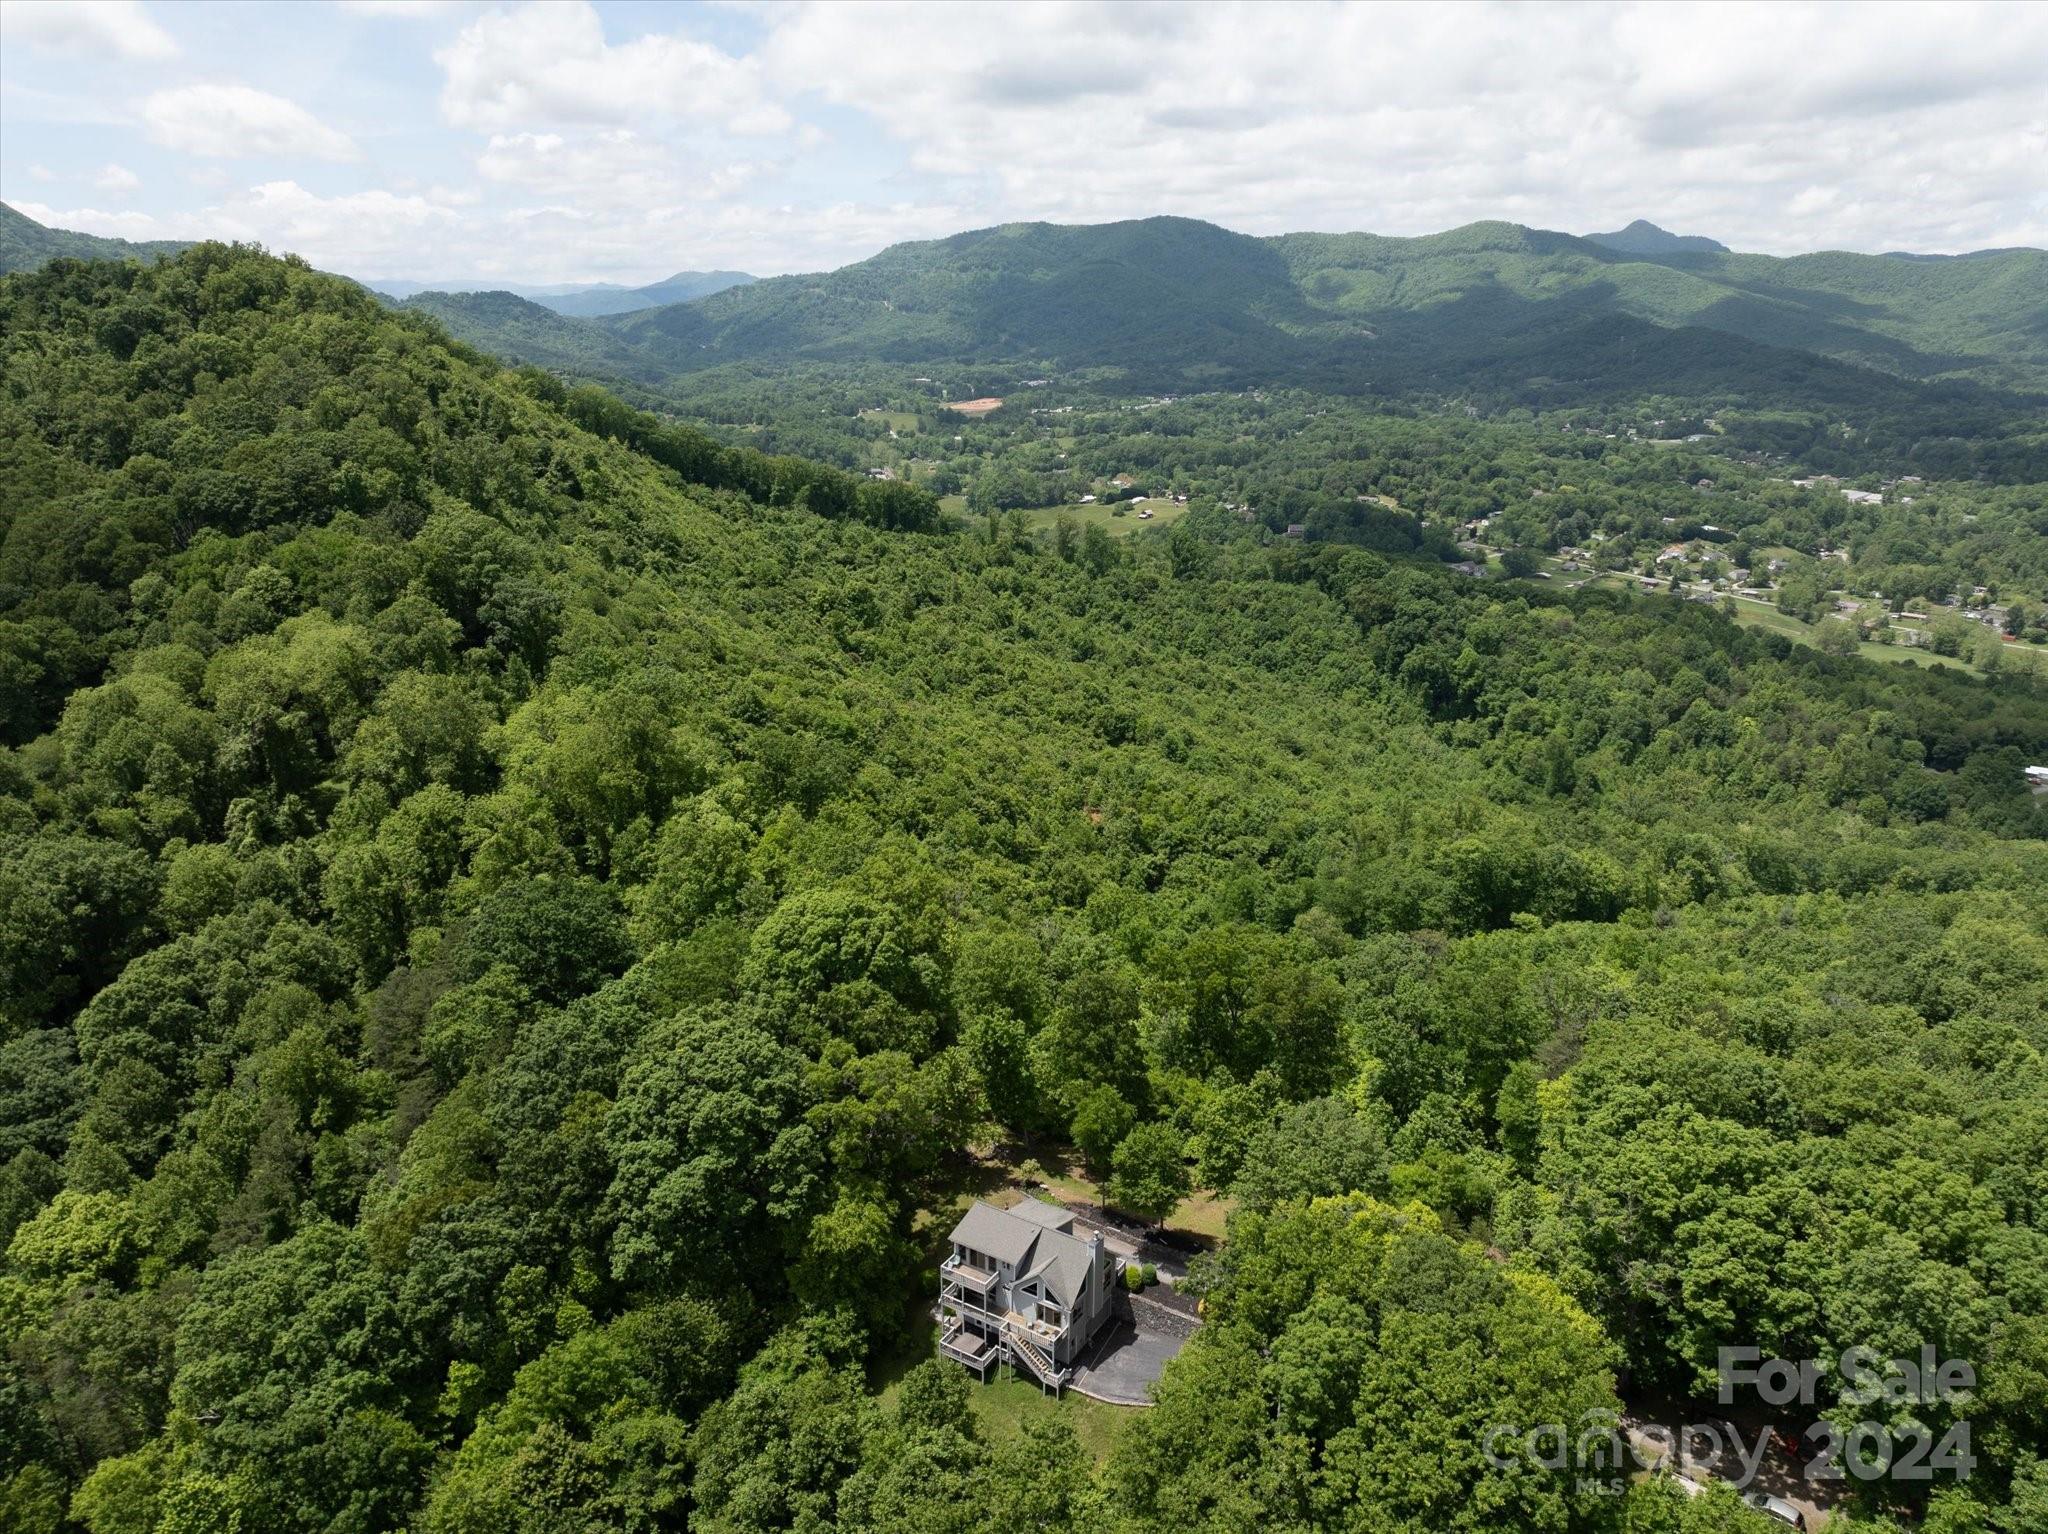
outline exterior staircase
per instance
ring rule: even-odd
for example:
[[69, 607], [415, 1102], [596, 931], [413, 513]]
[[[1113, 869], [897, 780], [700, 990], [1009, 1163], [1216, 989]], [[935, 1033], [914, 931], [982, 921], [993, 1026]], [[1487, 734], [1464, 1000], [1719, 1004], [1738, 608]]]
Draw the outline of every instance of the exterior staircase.
[[1051, 1356], [1020, 1326], [1013, 1322], [1005, 1322], [1005, 1338], [1014, 1359], [1023, 1363], [1041, 1383], [1057, 1390], [1063, 1387], [1069, 1377], [1070, 1371], [1056, 1367]]

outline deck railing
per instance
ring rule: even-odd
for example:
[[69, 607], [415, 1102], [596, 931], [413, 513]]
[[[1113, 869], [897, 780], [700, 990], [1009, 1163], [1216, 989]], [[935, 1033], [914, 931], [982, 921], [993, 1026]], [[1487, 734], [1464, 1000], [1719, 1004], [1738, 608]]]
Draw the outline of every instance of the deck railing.
[[942, 1280], [949, 1281], [978, 1294], [985, 1294], [995, 1286], [999, 1276], [996, 1272], [968, 1263], [956, 1256], [946, 1259], [941, 1268]]

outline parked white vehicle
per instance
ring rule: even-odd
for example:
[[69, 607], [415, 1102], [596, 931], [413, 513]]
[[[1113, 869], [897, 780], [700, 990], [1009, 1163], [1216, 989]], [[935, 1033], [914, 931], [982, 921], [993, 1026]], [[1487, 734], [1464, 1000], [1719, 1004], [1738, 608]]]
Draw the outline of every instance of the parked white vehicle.
[[1806, 1529], [1806, 1518], [1800, 1510], [1785, 1500], [1761, 1491], [1747, 1493], [1743, 1498], [1746, 1504], [1784, 1523], [1801, 1530]]

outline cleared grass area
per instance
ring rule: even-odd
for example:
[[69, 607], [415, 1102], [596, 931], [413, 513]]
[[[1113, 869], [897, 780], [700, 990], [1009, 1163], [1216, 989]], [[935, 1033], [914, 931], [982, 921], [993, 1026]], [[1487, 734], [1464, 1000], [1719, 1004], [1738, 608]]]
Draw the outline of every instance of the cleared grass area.
[[[1787, 614], [1771, 604], [1744, 597], [1734, 597], [1735, 621], [1744, 627], [1782, 634], [1800, 643], [1813, 644], [1813, 626]], [[1913, 665], [1925, 668], [1939, 665], [1951, 667], [1974, 677], [1982, 677], [1984, 673], [1973, 665], [1956, 658], [1939, 656], [1927, 649], [1895, 644], [1889, 645], [1865, 641], [1858, 644], [1858, 652], [1863, 658], [1880, 663]], [[1640, 591], [1639, 582], [1633, 577], [1610, 572], [1587, 584], [1602, 586], [1613, 586]]]
[[1057, 1399], [1027, 1380], [997, 1377], [986, 1386], [974, 1385], [970, 1395], [971, 1406], [987, 1438], [998, 1443], [1018, 1438], [1031, 1423], [1063, 1419], [1073, 1427], [1083, 1449], [1098, 1466], [1107, 1459], [1128, 1422], [1143, 1408], [1113, 1406], [1070, 1392]]
[[[1018, 1438], [1029, 1424], [1063, 1418], [1072, 1426], [1083, 1448], [1098, 1466], [1107, 1458], [1129, 1418], [1145, 1408], [1116, 1406], [1070, 1392], [1058, 1399], [1042, 1391], [1036, 1383], [1003, 1367], [984, 1385], [970, 1379], [970, 1403], [985, 1437], [998, 1444]], [[872, 1371], [870, 1383], [883, 1410], [892, 1410], [909, 1369], [936, 1355], [936, 1330], [928, 1298], [923, 1301], [909, 1337]]]
[[1928, 649], [1898, 645], [1887, 645], [1866, 641], [1859, 643], [1858, 652], [1865, 659], [1930, 668], [1938, 666], [1954, 668], [1977, 678], [1985, 675], [1981, 669], [1958, 658], [1941, 656]]
[[1744, 626], [1783, 634], [1804, 641], [1809, 639], [1812, 631], [1809, 625], [1772, 605], [1737, 596], [1734, 600], [1736, 609], [1736, 621]]
[[[1113, 508], [1099, 504], [1086, 505], [1074, 504], [1021, 511], [1013, 514], [1022, 518], [1025, 526], [1034, 531], [1052, 529], [1062, 516], [1070, 517], [1081, 530], [1091, 525], [1100, 526], [1112, 536], [1128, 536], [1145, 529], [1171, 525], [1187, 512], [1188, 506], [1167, 501], [1147, 501], [1141, 504], [1125, 502]], [[1140, 511], [1150, 511], [1154, 514], [1148, 518], [1140, 517]]]
[[[1913, 665], [1925, 668], [1940, 665], [1951, 667], [1975, 677], [1985, 674], [1972, 664], [1953, 657], [1943, 657], [1920, 647], [1864, 641], [1858, 644], [1857, 651], [1862, 658], [1880, 663]], [[1814, 627], [1772, 606], [1746, 598], [1736, 598], [1736, 621], [1744, 626], [1784, 634], [1802, 643], [1811, 644]]]
[[1199, 1189], [1182, 1202], [1166, 1222], [1168, 1228], [1182, 1231], [1220, 1243], [1224, 1236], [1228, 1217], [1236, 1209], [1236, 1201], [1228, 1196], [1204, 1189]]
[[1071, 1147], [1051, 1141], [1037, 1141], [1027, 1147], [1012, 1142], [986, 1147], [977, 1153], [981, 1164], [996, 1186], [996, 1191], [981, 1194], [999, 1207], [1007, 1207], [1025, 1195], [1026, 1188], [1058, 1201], [1100, 1205], [1103, 1195], [1100, 1186], [1089, 1178], [1078, 1154]]
[[917, 427], [917, 416], [911, 412], [876, 409], [860, 411], [860, 418], [874, 421], [900, 434], [914, 432]]

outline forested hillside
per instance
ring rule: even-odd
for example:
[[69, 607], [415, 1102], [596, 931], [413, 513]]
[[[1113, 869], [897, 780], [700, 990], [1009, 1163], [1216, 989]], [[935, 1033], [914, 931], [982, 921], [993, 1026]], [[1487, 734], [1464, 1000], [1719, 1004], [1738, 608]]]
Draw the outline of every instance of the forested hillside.
[[[57, 263], [0, 285], [0, 1503], [10, 1527], [134, 1534], [196, 1530], [1363, 1529], [1709, 1533], [1766, 1527], [1733, 1501], [1484, 1455], [1489, 1423], [1581, 1423], [1647, 1391], [1697, 1392], [1729, 1341], [1796, 1358], [1934, 1348], [1977, 1365], [1977, 1394], [1925, 1414], [1938, 1433], [1968, 1418], [1977, 1467], [1965, 1482], [1893, 1483], [1854, 1507], [1858, 1525], [2017, 1534], [2048, 1522], [2048, 809], [2020, 773], [2048, 752], [2048, 701], [2026, 683], [1868, 666], [1742, 630], [1705, 606], [1479, 582], [1334, 541], [1284, 541], [1209, 509], [1154, 537], [945, 519], [929, 492], [717, 442], [530, 369], [511, 371], [298, 261], [208, 244], [159, 265]], [[1098, 1464], [1061, 1419], [1006, 1432], [969, 1407], [967, 1375], [927, 1356], [936, 1247], [992, 1142], [1082, 1147], [1137, 1209], [1200, 1185], [1236, 1209], [1220, 1252], [1195, 1270], [1208, 1321]], [[1179, 274], [1183, 292], [1240, 279], [1203, 259]], [[1286, 294], [1243, 321], [1286, 335]]]
[[1968, 378], [1999, 387], [2039, 392], [2048, 385], [2048, 251], [1996, 251], [1965, 261], [1922, 262], [1844, 252], [1826, 252], [1789, 258], [1659, 245], [1622, 250], [1600, 241], [1495, 222], [1409, 239], [1356, 235], [1289, 235], [1277, 242], [1304, 291], [1335, 312], [1378, 316], [1452, 314], [1483, 297], [1491, 307], [1559, 318], [1567, 314], [1622, 315], [1668, 327], [1699, 327], [1763, 346], [1806, 352], [1910, 379]]
[[658, 386], [670, 376], [669, 368], [625, 344], [593, 320], [565, 315], [536, 301], [503, 290], [468, 293], [426, 291], [402, 300], [402, 307], [430, 316], [454, 335], [487, 349], [500, 358], [575, 376], [643, 386]]
[[46, 227], [4, 203], [0, 203], [0, 274], [32, 270], [60, 256], [86, 260], [138, 258], [149, 259], [175, 254], [189, 247], [186, 241], [153, 241], [135, 242]]
[[455, 307], [441, 311], [462, 335], [503, 355], [657, 383], [733, 362], [1002, 363], [1069, 375], [1093, 372], [1137, 390], [1289, 385], [1371, 393], [1474, 389], [1492, 398], [1619, 399], [1653, 392], [1680, 398], [1892, 411], [1998, 405], [1998, 391], [2048, 391], [2048, 253], [2023, 249], [1945, 263], [1834, 253], [1785, 259], [1670, 246], [1625, 249], [1507, 223], [1478, 224], [1421, 239], [1308, 233], [1261, 240], [1188, 219], [1159, 218], [1096, 226], [1010, 225], [896, 247], [831, 273], [781, 277], [557, 332], [518, 323], [518, 315]]

